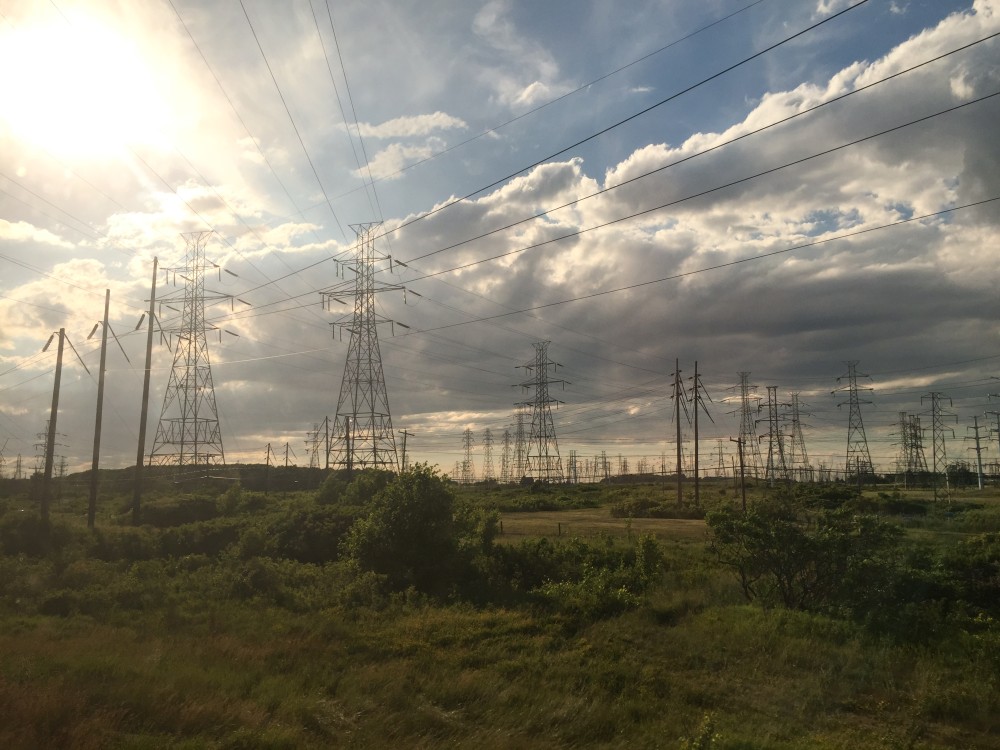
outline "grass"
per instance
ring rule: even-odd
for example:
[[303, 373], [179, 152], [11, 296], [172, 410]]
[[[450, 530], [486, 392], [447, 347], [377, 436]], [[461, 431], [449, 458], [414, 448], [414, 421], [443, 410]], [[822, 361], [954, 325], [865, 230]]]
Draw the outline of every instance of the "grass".
[[[855, 623], [827, 616], [747, 605], [733, 579], [706, 555], [707, 528], [701, 519], [614, 518], [609, 510], [634, 488], [600, 489], [594, 508], [570, 498], [567, 510], [503, 511], [503, 544], [559, 535], [622, 545], [641, 534], [655, 534], [663, 551], [662, 579], [639, 608], [611, 617], [583, 619], [530, 599], [476, 606], [457, 600], [443, 603], [404, 593], [358, 606], [342, 596], [351, 583], [336, 562], [313, 564], [239, 556], [247, 533], [308, 499], [291, 493], [259, 509], [230, 513], [229, 520], [200, 520], [134, 532], [126, 527], [101, 531], [120, 540], [101, 549], [156, 551], [151, 560], [95, 559], [86, 553], [88, 534], [69, 511], [61, 518], [77, 540], [66, 560], [7, 554], [0, 565], [0, 748], [128, 748], [680, 748], [711, 718], [717, 750], [817, 748], [1000, 748], [1000, 644], [968, 632], [935, 644], [904, 644], [871, 636]], [[994, 524], [1000, 501], [995, 491], [951, 516], [933, 510], [916, 525], [899, 516], [909, 536], [948, 546]], [[187, 546], [218, 543], [217, 530], [232, 522], [238, 531], [217, 554], [192, 553]], [[269, 575], [240, 588], [238, 577], [263, 570]], [[732, 501], [711, 490], [705, 504]], [[636, 494], [663, 490], [638, 487]]]

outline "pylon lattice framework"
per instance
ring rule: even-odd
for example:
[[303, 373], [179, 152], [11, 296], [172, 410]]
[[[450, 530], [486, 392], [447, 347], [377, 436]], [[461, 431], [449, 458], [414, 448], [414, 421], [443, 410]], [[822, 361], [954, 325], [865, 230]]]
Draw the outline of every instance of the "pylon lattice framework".
[[208, 267], [220, 268], [206, 259], [205, 248], [212, 231], [203, 231], [183, 234], [188, 249], [183, 263], [180, 267], [165, 269], [169, 277], [181, 276], [185, 283], [183, 291], [166, 294], [159, 299], [160, 307], [171, 306], [171, 302], [183, 304], [179, 327], [164, 330], [175, 343], [173, 363], [149, 460], [150, 465], [172, 465], [225, 464], [225, 459], [207, 342], [206, 329], [219, 330], [205, 321], [205, 303], [233, 299], [231, 295], [205, 291], [205, 274]]
[[549, 396], [549, 386], [553, 383], [567, 383], [562, 380], [549, 380], [549, 369], [557, 369], [559, 364], [549, 360], [547, 354], [549, 341], [534, 343], [535, 357], [533, 361], [521, 366], [533, 377], [519, 384], [524, 389], [533, 391], [533, 398], [520, 404], [531, 409], [531, 424], [528, 443], [525, 475], [539, 480], [554, 482], [563, 482], [562, 465], [557, 442], [551, 408], [553, 403], [558, 404], [562, 402]]
[[349, 343], [333, 427], [334, 437], [330, 442], [331, 465], [341, 468], [374, 468], [395, 471], [399, 466], [378, 339], [377, 325], [392, 321], [376, 313], [374, 301], [377, 292], [400, 290], [401, 286], [385, 284], [375, 281], [375, 262], [380, 259], [375, 252], [374, 237], [381, 221], [351, 225], [357, 236], [355, 262], [341, 265], [354, 273], [354, 282], [345, 282], [321, 293], [326, 305], [344, 301], [353, 291], [354, 307], [352, 314], [346, 315], [332, 324], [335, 333], [347, 330], [350, 335]]
[[788, 472], [785, 458], [784, 443], [784, 436], [780, 426], [780, 417], [778, 411], [777, 386], [768, 386], [768, 451], [766, 467], [766, 478], [772, 485], [776, 478], [782, 481], [788, 480]]
[[754, 416], [757, 410], [758, 397], [756, 395], [757, 386], [749, 383], [750, 372], [739, 372], [740, 380], [740, 407], [739, 411], [740, 421], [739, 440], [743, 446], [745, 471], [747, 475], [757, 478], [761, 476], [763, 464], [756, 432], [756, 422]]
[[[848, 370], [848, 375], [837, 378], [838, 382], [846, 378], [848, 382], [846, 387], [849, 393], [849, 423], [847, 449], [845, 466], [846, 476], [873, 475], [874, 471], [862, 419], [860, 408], [862, 404], [872, 404], [871, 400], [860, 400], [857, 380], [859, 376], [856, 370], [858, 360], [847, 362]], [[844, 389], [840, 388], [833, 392], [836, 393]], [[859, 377], [870, 377], [865, 374]]]
[[798, 481], [805, 481], [811, 479], [812, 471], [802, 429], [799, 393], [793, 393], [791, 405], [791, 424], [789, 434], [788, 468]]

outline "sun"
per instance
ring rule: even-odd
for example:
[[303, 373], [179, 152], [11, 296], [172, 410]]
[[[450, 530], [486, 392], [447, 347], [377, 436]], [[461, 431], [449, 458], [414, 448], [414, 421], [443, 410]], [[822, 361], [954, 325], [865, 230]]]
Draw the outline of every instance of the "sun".
[[132, 146], [168, 146], [171, 117], [165, 98], [159, 92], [156, 78], [135, 40], [124, 37], [109, 26], [89, 16], [70, 15], [39, 24], [28, 22], [0, 32], [0, 131], [24, 143], [33, 144], [67, 159], [98, 159], [121, 155]]

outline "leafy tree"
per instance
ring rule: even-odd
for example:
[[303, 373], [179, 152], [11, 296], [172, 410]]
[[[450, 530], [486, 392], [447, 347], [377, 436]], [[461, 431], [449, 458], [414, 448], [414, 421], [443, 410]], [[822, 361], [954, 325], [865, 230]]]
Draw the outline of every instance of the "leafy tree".
[[875, 606], [890, 585], [898, 562], [900, 530], [871, 516], [855, 515], [846, 510], [827, 510], [815, 515], [800, 516], [801, 508], [785, 498], [776, 502], [755, 504], [744, 513], [729, 508], [708, 514], [707, 521], [713, 533], [712, 547], [720, 562], [734, 571], [748, 600], [805, 610], [832, 610], [846, 608], [855, 612]]
[[421, 592], [433, 594], [444, 594], [468, 574], [476, 557], [489, 550], [495, 531], [495, 518], [458, 504], [451, 489], [435, 470], [424, 464], [418, 464], [395, 480], [372, 498], [366, 515], [358, 519], [350, 529], [343, 545], [345, 556], [354, 561], [360, 570], [383, 575], [391, 589], [402, 590], [412, 587]]

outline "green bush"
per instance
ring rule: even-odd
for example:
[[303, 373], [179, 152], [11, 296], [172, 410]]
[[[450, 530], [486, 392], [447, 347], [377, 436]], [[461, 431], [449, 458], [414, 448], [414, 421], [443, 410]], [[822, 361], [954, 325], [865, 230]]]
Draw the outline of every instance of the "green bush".
[[880, 602], [897, 565], [901, 529], [870, 516], [856, 516], [843, 509], [800, 518], [801, 506], [786, 499], [754, 504], [744, 513], [728, 508], [709, 513], [706, 520], [712, 532], [712, 548], [719, 562], [735, 572], [746, 598], [789, 608], [815, 611], [842, 608], [864, 610]]
[[438, 595], [447, 593], [470, 575], [475, 558], [491, 547], [496, 524], [480, 511], [457, 504], [451, 487], [432, 469], [423, 463], [403, 474], [372, 498], [366, 515], [358, 519], [350, 529], [343, 543], [344, 554], [361, 570], [383, 575], [389, 588], [399, 591], [412, 587], [420, 592]]

